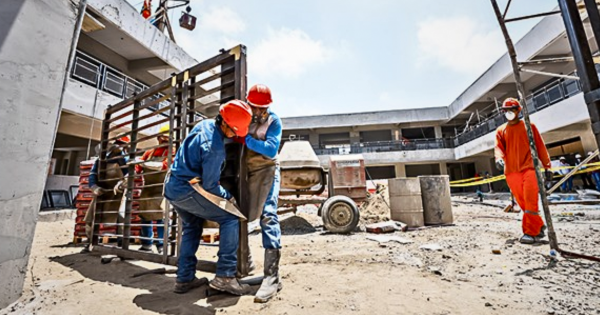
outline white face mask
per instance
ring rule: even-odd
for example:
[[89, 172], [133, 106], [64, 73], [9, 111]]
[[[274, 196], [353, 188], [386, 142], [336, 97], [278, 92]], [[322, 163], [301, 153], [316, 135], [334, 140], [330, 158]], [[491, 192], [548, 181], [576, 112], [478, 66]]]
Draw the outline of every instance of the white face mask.
[[506, 119], [509, 121], [511, 121], [515, 119], [516, 118], [516, 114], [515, 113], [511, 111], [507, 111], [505, 114]]

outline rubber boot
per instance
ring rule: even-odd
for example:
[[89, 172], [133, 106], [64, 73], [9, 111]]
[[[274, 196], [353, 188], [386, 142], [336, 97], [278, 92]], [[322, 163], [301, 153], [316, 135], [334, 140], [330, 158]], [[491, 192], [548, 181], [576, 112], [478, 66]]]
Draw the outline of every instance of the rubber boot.
[[278, 291], [282, 290], [282, 285], [279, 274], [279, 264], [281, 253], [279, 249], [265, 249], [264, 274], [264, 278], [260, 288], [256, 294], [254, 301], [257, 303], [266, 303], [276, 295]]

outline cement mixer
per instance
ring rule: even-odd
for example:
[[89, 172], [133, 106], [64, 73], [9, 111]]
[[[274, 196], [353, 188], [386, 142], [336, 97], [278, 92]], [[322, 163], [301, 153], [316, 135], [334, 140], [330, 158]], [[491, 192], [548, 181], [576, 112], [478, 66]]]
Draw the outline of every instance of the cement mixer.
[[[364, 159], [360, 155], [332, 157], [330, 163], [330, 173], [321, 166], [317, 156], [308, 141], [289, 141], [283, 144], [279, 157], [281, 172], [281, 185], [279, 202], [280, 212], [296, 211], [297, 206], [311, 204], [319, 205], [319, 214], [322, 218], [325, 229], [334, 233], [348, 233], [354, 231], [359, 221], [360, 216], [357, 203], [365, 200], [367, 195], [366, 182], [364, 168]], [[323, 195], [327, 186], [327, 196]], [[342, 161], [353, 161], [347, 163]]]

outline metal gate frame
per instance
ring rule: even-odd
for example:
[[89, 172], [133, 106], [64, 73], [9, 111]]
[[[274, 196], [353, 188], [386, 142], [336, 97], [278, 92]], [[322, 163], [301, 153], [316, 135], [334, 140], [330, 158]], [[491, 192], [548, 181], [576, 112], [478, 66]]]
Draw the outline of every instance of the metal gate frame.
[[[130, 179], [142, 178], [143, 174], [135, 174], [135, 165], [143, 163], [134, 160], [147, 150], [166, 147], [178, 149], [188, 133], [200, 120], [216, 116], [220, 105], [234, 99], [245, 100], [247, 86], [246, 47], [241, 44], [228, 50], [221, 49], [219, 54], [148, 88], [129, 98], [107, 108], [104, 113], [102, 128], [98, 175], [100, 186], [106, 182], [117, 178], [106, 178], [107, 162], [120, 157], [106, 158], [109, 142], [128, 135], [131, 142], [123, 147], [128, 148], [128, 163], [120, 168], [127, 168]], [[134, 199], [134, 192], [147, 187], [165, 186], [161, 183], [145, 186], [136, 184], [134, 180], [128, 180], [124, 196], [119, 207], [122, 211], [124, 201], [124, 216], [115, 223], [102, 223], [102, 215], [111, 213], [119, 216], [119, 209], [102, 209], [102, 204], [119, 201], [102, 196], [96, 197], [92, 223], [92, 251], [101, 254], [109, 254], [128, 259], [135, 259], [176, 266], [181, 238], [181, 226], [176, 214], [166, 200], [166, 210], [152, 209], [148, 212], [163, 211], [164, 243], [163, 254], [144, 252], [130, 249], [130, 240], [144, 238], [132, 235], [132, 227], [143, 227], [143, 224], [132, 223], [132, 217], [138, 213], [134, 208], [134, 203], [140, 199]], [[236, 174], [231, 191], [238, 201], [244, 214], [248, 216], [247, 201], [246, 165], [243, 161], [243, 146], [236, 144], [227, 148], [228, 155], [234, 156]], [[247, 222], [240, 222], [240, 245], [238, 251], [238, 268], [242, 275], [247, 275], [248, 241]], [[161, 133], [146, 134], [166, 123], [170, 124], [169, 145], [137, 146], [141, 143], [155, 139]], [[196, 269], [215, 273], [216, 262], [200, 260]], [[99, 238], [104, 236], [115, 237], [121, 240], [121, 246], [100, 243]], [[117, 233], [101, 233], [108, 227], [117, 228]], [[173, 158], [172, 150], [168, 150], [168, 165], [171, 165]], [[151, 174], [167, 173], [165, 169]], [[147, 199], [164, 199], [161, 196]], [[122, 128], [127, 128], [127, 132], [121, 132]]]

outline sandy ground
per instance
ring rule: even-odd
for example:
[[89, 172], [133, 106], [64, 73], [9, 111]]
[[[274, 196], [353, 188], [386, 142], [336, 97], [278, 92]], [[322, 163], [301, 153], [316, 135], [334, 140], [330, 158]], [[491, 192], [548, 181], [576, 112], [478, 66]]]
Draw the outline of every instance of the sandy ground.
[[[101, 264], [99, 257], [88, 254], [79, 254], [81, 247], [68, 245], [72, 238], [73, 221], [38, 222], [23, 296], [18, 302], [1, 311], [0, 314], [217, 314], [519, 314], [600, 314], [600, 264], [582, 260], [550, 259], [548, 245], [534, 246], [521, 245], [516, 241], [520, 234], [520, 214], [506, 214], [497, 207], [457, 203], [473, 200], [462, 197], [456, 199], [453, 207], [456, 226], [390, 234], [412, 240], [411, 244], [381, 243], [366, 239], [374, 234], [333, 235], [324, 233], [315, 209], [307, 207], [297, 216], [283, 219], [283, 254], [281, 265], [284, 287], [276, 299], [266, 304], [255, 304], [251, 296], [235, 297], [224, 295], [206, 297], [206, 288], [200, 288], [183, 295], [171, 293], [175, 280], [172, 275], [148, 275], [131, 279], [133, 273], [160, 266], [151, 263], [114, 260], [111, 264]], [[600, 256], [600, 207], [586, 206], [553, 206], [554, 220], [561, 246]], [[262, 251], [260, 247], [260, 235], [254, 234], [249, 237], [258, 267], [262, 270]], [[215, 248], [203, 247], [198, 255], [204, 259], [215, 260]], [[419, 248], [428, 244], [440, 244], [440, 251], [430, 251]], [[494, 246], [502, 250], [501, 255], [494, 255], [491, 251]], [[488, 203], [502, 205], [506, 202], [492, 200]], [[199, 272], [198, 276], [213, 277]]]

